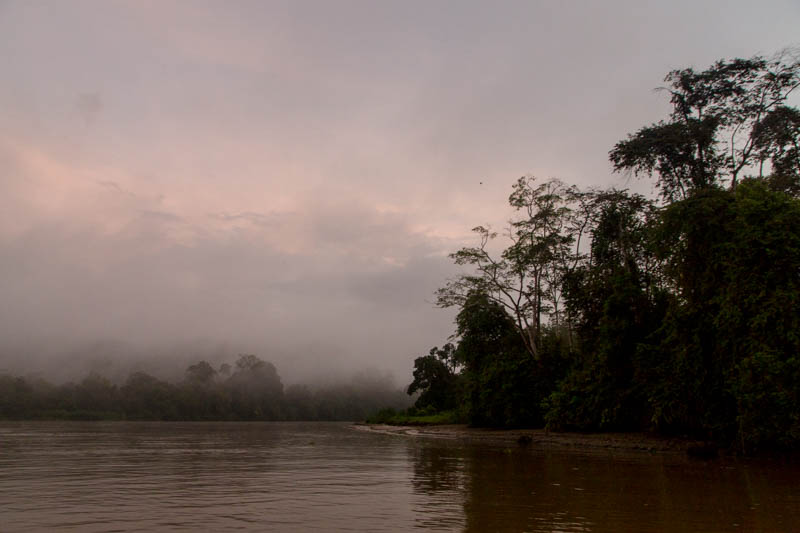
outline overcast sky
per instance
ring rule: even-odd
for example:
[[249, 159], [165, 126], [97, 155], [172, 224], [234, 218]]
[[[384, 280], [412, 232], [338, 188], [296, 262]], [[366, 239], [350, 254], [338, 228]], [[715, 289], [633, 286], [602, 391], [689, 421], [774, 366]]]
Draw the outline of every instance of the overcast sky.
[[[83, 371], [87, 352], [96, 363], [128, 352], [160, 358], [225, 357], [248, 351], [275, 362], [285, 382], [324, 376], [346, 376], [361, 366], [394, 373], [399, 385], [408, 383], [414, 358], [447, 341], [454, 313], [433, 307], [433, 291], [455, 272], [446, 254], [472, 241], [469, 229], [480, 223], [503, 227], [511, 184], [521, 175], [553, 177], [584, 186], [626, 186], [625, 178], [611, 174], [606, 152], [629, 132], [666, 116], [667, 99], [654, 91], [669, 70], [689, 66], [704, 68], [716, 59], [767, 54], [800, 42], [800, 2], [788, 1], [529, 2], [236, 2], [0, 1], [0, 371], [26, 365], [34, 370], [57, 356], [58, 366]], [[649, 183], [631, 183], [638, 191], [651, 191]]]

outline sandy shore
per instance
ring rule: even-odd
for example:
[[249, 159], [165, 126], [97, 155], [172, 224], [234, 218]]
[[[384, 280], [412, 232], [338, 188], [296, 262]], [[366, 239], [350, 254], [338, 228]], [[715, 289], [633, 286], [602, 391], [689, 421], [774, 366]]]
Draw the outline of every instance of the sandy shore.
[[526, 446], [542, 449], [569, 449], [623, 451], [633, 451], [653, 453], [673, 453], [686, 454], [688, 449], [698, 443], [680, 439], [669, 439], [641, 433], [595, 433], [589, 434], [552, 432], [539, 429], [527, 429], [499, 430], [467, 427], [463, 425], [405, 426], [356, 424], [354, 427], [359, 430], [412, 438], [442, 439], [467, 443], [507, 446]]

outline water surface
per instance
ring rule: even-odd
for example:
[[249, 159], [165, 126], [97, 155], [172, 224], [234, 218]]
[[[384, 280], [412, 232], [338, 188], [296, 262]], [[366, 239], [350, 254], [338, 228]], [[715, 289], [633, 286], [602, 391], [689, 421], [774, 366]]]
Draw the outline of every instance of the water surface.
[[733, 460], [699, 461], [676, 456], [639, 453], [559, 451], [469, 445], [355, 431], [348, 424], [308, 423], [1, 422], [0, 427], [0, 530], [5, 531], [210, 531], [233, 530], [272, 531], [404, 531], [418, 529], [438, 531], [800, 531], [800, 465], [782, 460]]

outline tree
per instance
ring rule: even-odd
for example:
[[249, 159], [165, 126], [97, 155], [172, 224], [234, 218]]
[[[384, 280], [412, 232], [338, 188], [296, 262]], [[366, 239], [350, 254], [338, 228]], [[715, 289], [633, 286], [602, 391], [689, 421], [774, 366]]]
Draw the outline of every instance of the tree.
[[188, 381], [194, 383], [202, 385], [208, 385], [212, 383], [217, 373], [211, 365], [205, 361], [201, 361], [189, 366], [186, 371], [186, 376]]
[[765, 133], [773, 130], [770, 126], [788, 117], [783, 103], [800, 84], [800, 62], [797, 50], [783, 52], [769, 59], [759, 56], [747, 59], [720, 60], [706, 70], [698, 72], [691, 68], [671, 71], [664, 80], [669, 85], [661, 89], [668, 91], [673, 109], [668, 120], [645, 127], [616, 144], [609, 154], [615, 171], [629, 171], [637, 175], [656, 175], [663, 199], [670, 201], [685, 198], [692, 191], [729, 182], [730, 188], [734, 189], [745, 171], [758, 164], [759, 177], [763, 177], [764, 163], [769, 157], [778, 168], [785, 163], [786, 148], [798, 140], [797, 134], [789, 140]]
[[93, 411], [107, 413], [113, 412], [117, 402], [119, 390], [116, 385], [112, 384], [109, 380], [98, 374], [93, 372], [81, 381], [75, 388], [75, 404], [78, 410]]
[[572, 260], [572, 245], [575, 240], [575, 227], [571, 224], [572, 208], [576, 190], [555, 179], [539, 184], [531, 177], [522, 177], [514, 186], [508, 201], [522, 216], [510, 222], [508, 234], [510, 245], [497, 257], [493, 257], [488, 247], [498, 234], [481, 225], [472, 230], [481, 238], [478, 246], [464, 248], [450, 255], [456, 264], [472, 266], [475, 272], [459, 276], [437, 291], [437, 304], [443, 307], [458, 306], [463, 309], [470, 295], [477, 292], [508, 311], [527, 352], [536, 360], [539, 356], [543, 324], [552, 319], [557, 326], [561, 318], [560, 298], [562, 279]]
[[796, 197], [800, 195], [800, 111], [786, 106], [779, 106], [772, 111], [760, 122], [754, 128], [754, 143], [756, 155], [759, 162], [759, 175], [763, 176], [764, 161], [770, 161], [772, 169], [772, 174], [768, 176], [768, 182], [772, 188], [789, 194]]
[[125, 412], [127, 418], [136, 419], [168, 419], [173, 420], [181, 418], [180, 407], [175, 387], [169, 383], [160, 380], [155, 377], [143, 372], [133, 372], [127, 379], [120, 391]]
[[420, 408], [430, 407], [438, 411], [448, 410], [454, 408], [458, 399], [456, 367], [455, 348], [452, 343], [447, 343], [442, 348], [434, 347], [430, 350], [429, 355], [416, 358], [414, 363], [413, 382], [407, 387], [407, 392], [410, 396], [419, 391], [420, 395], [415, 402], [415, 407]]
[[736, 442], [743, 450], [766, 445], [793, 446], [800, 441], [800, 341], [800, 218], [799, 200], [771, 190], [760, 180], [746, 179], [733, 191], [707, 190], [665, 209], [659, 233], [667, 269], [676, 286], [665, 322], [648, 347], [660, 362], [653, 380], [662, 384], [649, 392], [656, 423], [664, 428], [680, 428]]
[[566, 306], [575, 324], [577, 341], [572, 359], [572, 368], [568, 378], [548, 397], [546, 418], [549, 427], [585, 430], [637, 429], [647, 407], [642, 400], [642, 388], [637, 382], [640, 377], [638, 347], [659, 325], [663, 314], [665, 291], [661, 287], [662, 275], [649, 243], [650, 226], [657, 214], [652, 203], [641, 196], [623, 191], [587, 192], [582, 200], [584, 225], [590, 237], [589, 253], [580, 255], [575, 268], [566, 276], [563, 289]]
[[463, 366], [463, 403], [469, 423], [479, 426], [513, 426], [537, 424], [541, 418], [539, 406], [544, 395], [539, 392], [538, 379], [541, 360], [535, 360], [530, 357], [516, 329], [514, 321], [502, 305], [483, 293], [475, 292], [469, 294], [456, 318], [458, 342], [454, 355]]
[[281, 418], [281, 405], [283, 401], [283, 385], [275, 367], [272, 363], [264, 361], [252, 354], [242, 354], [236, 362], [236, 370], [227, 382], [231, 388], [231, 392], [233, 408], [237, 415], [245, 419], [250, 418], [275, 420]]

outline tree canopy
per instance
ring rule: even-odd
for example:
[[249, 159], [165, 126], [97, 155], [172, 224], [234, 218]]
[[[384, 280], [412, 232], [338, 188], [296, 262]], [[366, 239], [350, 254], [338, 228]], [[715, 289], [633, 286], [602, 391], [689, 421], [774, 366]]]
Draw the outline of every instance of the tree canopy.
[[771, 164], [772, 172], [785, 180], [797, 182], [799, 168], [797, 156], [798, 134], [797, 111], [785, 105], [788, 97], [800, 84], [800, 55], [797, 50], [787, 50], [771, 58], [756, 56], [749, 59], [720, 60], [705, 70], [698, 72], [691, 68], [670, 71], [664, 80], [668, 85], [661, 89], [669, 93], [673, 110], [668, 119], [643, 128], [616, 144], [610, 153], [610, 159], [616, 171], [629, 171], [637, 175], [655, 176], [663, 198], [672, 201], [686, 198], [691, 191], [726, 183], [733, 189], [747, 171], [756, 171], [759, 178], [765, 177], [766, 165]]
[[[424, 380], [426, 398], [456, 392], [462, 416], [475, 425], [505, 426], [542, 424], [554, 429], [658, 431], [725, 443], [744, 451], [800, 447], [800, 184], [800, 111], [789, 105], [789, 97], [800, 84], [800, 63], [796, 49], [767, 58], [720, 60], [701, 72], [691, 68], [670, 71], [664, 80], [673, 110], [667, 118], [637, 131], [615, 145], [608, 155], [615, 171], [653, 177], [661, 197], [653, 200], [625, 190], [581, 190], [554, 179], [543, 181], [524, 176], [513, 185], [509, 203], [517, 212], [502, 235], [483, 226], [475, 227], [479, 243], [450, 255], [466, 272], [448, 281], [437, 293], [438, 305], [458, 307], [453, 355], [461, 365], [454, 377], [461, 385], [452, 389], [446, 380]], [[435, 376], [433, 351], [429, 359], [417, 359], [419, 375]]]

